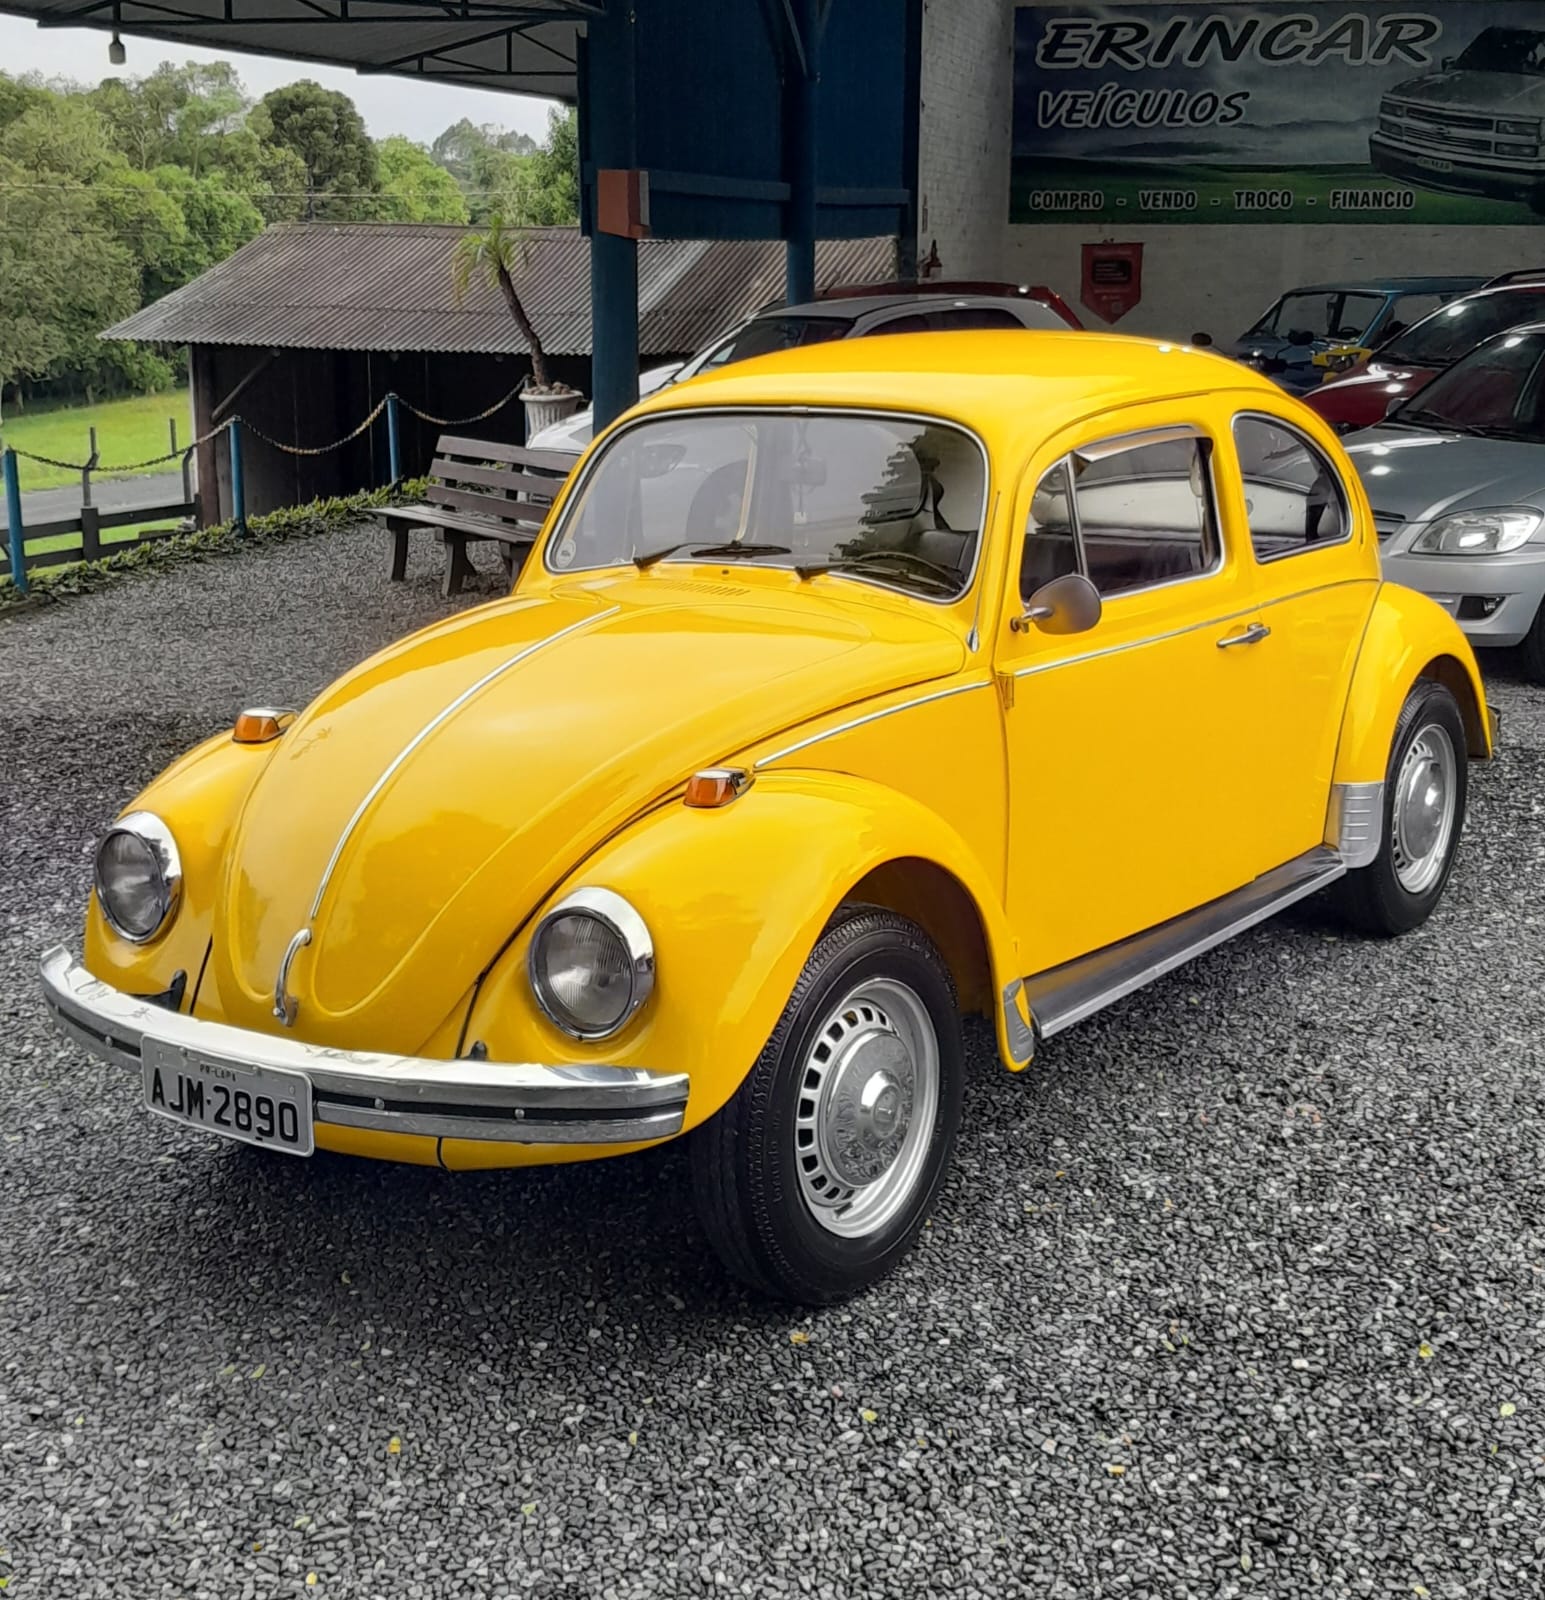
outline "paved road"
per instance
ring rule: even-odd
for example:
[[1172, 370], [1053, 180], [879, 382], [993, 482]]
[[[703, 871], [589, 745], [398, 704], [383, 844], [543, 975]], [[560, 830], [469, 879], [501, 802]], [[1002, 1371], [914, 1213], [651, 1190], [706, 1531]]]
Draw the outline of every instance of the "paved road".
[[692, 1220], [679, 1150], [583, 1168], [474, 1176], [249, 1154], [181, 1135], [141, 1113], [132, 1083], [52, 1035], [32, 986], [36, 953], [77, 935], [93, 835], [143, 780], [246, 702], [298, 702], [368, 649], [444, 612], [425, 550], [408, 584], [388, 585], [379, 534], [364, 532], [179, 567], [0, 623], [0, 1214], [0, 1565], [9, 1600], [507, 1597], [964, 1596], [1501, 1600], [1545, 1591], [1545, 696], [1496, 665], [1504, 756], [1474, 773], [1472, 818], [1449, 898], [1433, 924], [1395, 944], [1344, 938], [1318, 905], [1302, 907], [1055, 1041], [1025, 1076], [1003, 1074], [977, 1030], [958, 1167], [917, 1253], [893, 1279], [850, 1307], [806, 1315], [751, 1300], [721, 1278]]
[[[175, 503], [183, 493], [181, 472], [93, 482], [93, 503], [104, 512]], [[25, 527], [74, 516], [81, 506], [79, 486], [28, 491], [23, 493], [22, 520]], [[8, 529], [8, 515], [4, 497], [0, 495], [0, 529]]]

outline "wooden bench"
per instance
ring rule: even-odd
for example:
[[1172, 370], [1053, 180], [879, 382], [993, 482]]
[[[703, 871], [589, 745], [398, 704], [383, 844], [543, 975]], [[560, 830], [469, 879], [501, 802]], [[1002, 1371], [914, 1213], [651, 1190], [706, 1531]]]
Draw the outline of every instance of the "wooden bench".
[[416, 528], [436, 529], [447, 553], [441, 593], [448, 597], [458, 594], [466, 578], [477, 572], [468, 555], [468, 545], [481, 541], [494, 542], [511, 578], [535, 541], [554, 497], [573, 465], [573, 458], [560, 452], [541, 451], [495, 442], [448, 435], [438, 439], [424, 504], [384, 507], [374, 513], [393, 536], [392, 581], [401, 581], [405, 576], [409, 533]]

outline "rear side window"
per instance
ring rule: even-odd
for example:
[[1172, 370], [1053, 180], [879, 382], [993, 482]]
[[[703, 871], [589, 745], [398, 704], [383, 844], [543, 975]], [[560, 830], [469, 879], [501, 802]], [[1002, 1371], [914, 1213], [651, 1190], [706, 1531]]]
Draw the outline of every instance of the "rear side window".
[[1349, 538], [1351, 521], [1345, 493], [1336, 469], [1310, 440], [1285, 424], [1264, 417], [1246, 414], [1234, 418], [1233, 433], [1242, 475], [1249, 531], [1256, 560], [1264, 562], [1341, 542]]
[[1025, 323], [1018, 317], [1005, 309], [989, 307], [964, 307], [945, 310], [935, 314], [934, 325], [936, 329], [944, 331], [989, 330], [1002, 329], [1024, 329]]

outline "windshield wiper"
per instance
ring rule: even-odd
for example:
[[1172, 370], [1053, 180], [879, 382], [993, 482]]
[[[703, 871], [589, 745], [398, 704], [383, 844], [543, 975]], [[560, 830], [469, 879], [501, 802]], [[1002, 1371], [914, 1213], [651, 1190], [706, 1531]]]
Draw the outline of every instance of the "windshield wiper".
[[959, 587], [961, 575], [939, 564], [902, 550], [874, 550], [846, 556], [839, 556], [824, 562], [798, 565], [793, 569], [802, 581], [832, 572], [873, 570], [879, 563], [893, 563], [909, 569], [916, 576], [928, 579], [940, 587], [954, 591]]
[[792, 554], [790, 547], [774, 544], [745, 542], [701, 545], [691, 541], [685, 541], [632, 557], [633, 563], [639, 570], [644, 570], [678, 552], [689, 551], [694, 555], [722, 559], [734, 559], [749, 555]]
[[1403, 412], [1395, 417], [1385, 419], [1385, 424], [1404, 424], [1470, 436], [1512, 440], [1518, 442], [1538, 442], [1516, 429], [1494, 424], [1461, 422], [1424, 409], [1413, 412]]

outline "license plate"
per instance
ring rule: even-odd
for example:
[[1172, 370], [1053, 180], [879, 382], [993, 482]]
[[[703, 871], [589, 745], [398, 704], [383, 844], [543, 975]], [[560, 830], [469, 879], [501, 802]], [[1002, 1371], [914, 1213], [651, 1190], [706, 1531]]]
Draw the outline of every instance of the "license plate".
[[1449, 173], [1453, 171], [1453, 163], [1447, 159], [1427, 156], [1418, 156], [1415, 163], [1424, 169], [1440, 173]]
[[147, 1107], [155, 1114], [214, 1135], [308, 1157], [314, 1152], [311, 1083], [302, 1073], [236, 1063], [146, 1037], [142, 1045], [143, 1092]]

